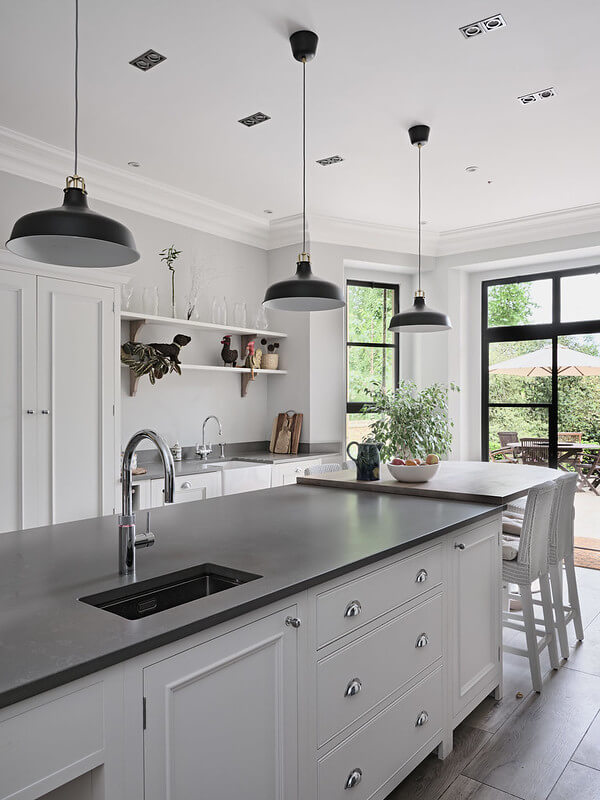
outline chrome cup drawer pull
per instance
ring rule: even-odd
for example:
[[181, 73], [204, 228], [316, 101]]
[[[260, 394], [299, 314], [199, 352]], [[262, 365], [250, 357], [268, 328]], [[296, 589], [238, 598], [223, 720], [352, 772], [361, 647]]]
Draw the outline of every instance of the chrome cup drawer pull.
[[424, 710], [419, 714], [415, 723], [415, 727], [421, 727], [427, 723], [429, 719], [429, 717], [428, 713]]
[[422, 569], [417, 573], [415, 581], [418, 583], [422, 583], [426, 581], [428, 577], [428, 572], [424, 569]]
[[429, 641], [428, 637], [426, 633], [422, 633], [418, 638], [415, 645], [416, 648], [422, 648], [428, 645]]
[[362, 681], [358, 678], [353, 678], [348, 684], [346, 688], [344, 693], [344, 697], [351, 697], [357, 695], [361, 691], [362, 687]]
[[362, 608], [360, 601], [351, 601], [347, 606], [344, 613], [344, 617], [348, 618], [357, 616], [361, 614]]
[[186, 481], [181, 485], [181, 489], [190, 489], [192, 488], [192, 484], [190, 481]]
[[363, 774], [361, 768], [355, 768], [349, 774], [345, 784], [345, 790], [353, 788], [361, 782]]

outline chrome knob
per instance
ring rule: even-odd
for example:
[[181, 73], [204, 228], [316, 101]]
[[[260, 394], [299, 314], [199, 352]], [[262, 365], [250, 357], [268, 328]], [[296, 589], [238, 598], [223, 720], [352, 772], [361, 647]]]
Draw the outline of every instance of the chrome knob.
[[362, 610], [361, 602], [355, 600], [350, 602], [347, 606], [344, 612], [344, 617], [355, 617], [361, 614]]
[[50, 413], [48, 409], [42, 409], [41, 412], [42, 415], [49, 415], [49, 413]]
[[415, 727], [421, 727], [427, 723], [429, 719], [429, 717], [428, 713], [424, 710], [418, 715], [416, 722], [415, 723]]
[[428, 577], [428, 572], [424, 569], [422, 569], [417, 573], [415, 581], [418, 583], [422, 583], [426, 581]]
[[26, 412], [29, 415], [34, 415], [35, 413], [36, 412], [32, 409], [27, 409]]
[[461, 551], [465, 549], [465, 545], [462, 543], [455, 543], [454, 546], [455, 549], [461, 550]]
[[362, 683], [360, 679], [355, 677], [348, 684], [346, 688], [344, 693], [344, 697], [351, 697], [357, 695], [361, 691], [362, 687]]
[[345, 790], [351, 789], [357, 785], [361, 782], [363, 774], [361, 768], [355, 768], [349, 774], [345, 784]]
[[292, 627], [298, 629], [301, 625], [301, 621], [298, 617], [287, 616], [285, 620], [285, 624]]
[[192, 488], [192, 484], [190, 481], [186, 481], [181, 485], [181, 489], [190, 489]]
[[418, 638], [415, 645], [416, 648], [422, 648], [428, 645], [429, 641], [428, 637], [426, 633], [422, 633]]

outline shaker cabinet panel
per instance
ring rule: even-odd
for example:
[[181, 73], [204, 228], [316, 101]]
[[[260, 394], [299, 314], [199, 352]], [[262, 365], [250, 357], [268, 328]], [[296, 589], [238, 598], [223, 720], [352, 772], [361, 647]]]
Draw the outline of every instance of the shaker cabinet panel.
[[204, 644], [199, 645], [144, 669], [144, 692], [146, 700], [146, 728], [144, 735], [145, 800], [187, 800], [201, 796], [215, 800], [232, 800], [236, 798], [256, 798], [262, 800], [297, 800], [297, 714], [297, 631], [285, 623], [286, 616], [297, 614], [295, 605]]
[[39, 524], [51, 524], [111, 513], [113, 508], [115, 460], [114, 456], [115, 340], [113, 303], [114, 294], [112, 289], [57, 279], [38, 277], [38, 398], [40, 413], [38, 422], [40, 467], [47, 477], [41, 480], [39, 502], [42, 518]]
[[3, 345], [2, 368], [2, 380], [0, 384], [0, 439], [3, 449], [3, 457], [0, 464], [0, 532], [9, 531], [38, 525], [36, 499], [37, 494], [36, 453], [36, 276], [0, 270], [0, 339]]

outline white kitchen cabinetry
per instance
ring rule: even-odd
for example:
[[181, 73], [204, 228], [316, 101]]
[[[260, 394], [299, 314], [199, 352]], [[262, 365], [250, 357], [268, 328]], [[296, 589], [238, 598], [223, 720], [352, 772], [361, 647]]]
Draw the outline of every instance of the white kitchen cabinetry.
[[321, 464], [322, 459], [312, 459], [304, 461], [295, 461], [287, 463], [273, 465], [272, 470], [271, 486], [274, 487], [288, 485], [296, 483], [297, 478], [304, 475], [305, 470], [307, 467]]
[[295, 800], [297, 796], [297, 722], [298, 708], [297, 685], [297, 630], [286, 624], [286, 616], [296, 617], [297, 609], [293, 606], [211, 641], [188, 650], [144, 669], [144, 693], [146, 700], [146, 728], [144, 735], [145, 800], [184, 800], [201, 795], [212, 800], [231, 800], [235, 798], [252, 798], [258, 800]]
[[0, 390], [0, 437], [5, 447], [4, 474], [0, 474], [1, 500], [0, 530], [11, 530], [104, 515], [113, 511], [115, 458], [115, 338], [114, 289], [71, 281], [2, 270], [0, 274], [0, 330], [5, 351], [5, 379]]
[[485, 696], [501, 684], [502, 663], [501, 658], [501, 533], [498, 523], [489, 523], [448, 538], [449, 553], [448, 558], [452, 570], [450, 608], [452, 655], [451, 672], [453, 724], [454, 728], [478, 705]]
[[270, 465], [252, 464], [246, 466], [236, 466], [235, 468], [222, 470], [222, 489], [223, 495], [228, 495], [271, 488], [271, 475], [272, 469]]
[[[221, 496], [221, 476], [219, 472], [182, 476], [175, 479], [174, 503], [188, 502]], [[164, 504], [164, 482], [162, 478], [151, 480], [151, 507], [158, 507]]]

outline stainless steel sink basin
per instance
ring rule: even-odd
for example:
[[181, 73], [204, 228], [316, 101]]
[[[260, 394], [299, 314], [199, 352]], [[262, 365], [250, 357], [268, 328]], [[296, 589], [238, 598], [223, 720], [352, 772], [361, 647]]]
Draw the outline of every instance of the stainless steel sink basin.
[[246, 583], [262, 577], [258, 575], [211, 564], [204, 564], [195, 567], [144, 581], [128, 586], [80, 598], [80, 601], [130, 620], [136, 620]]

